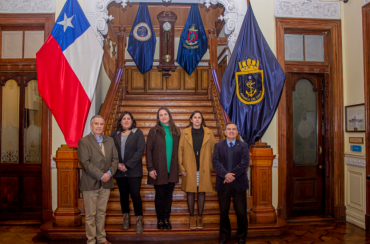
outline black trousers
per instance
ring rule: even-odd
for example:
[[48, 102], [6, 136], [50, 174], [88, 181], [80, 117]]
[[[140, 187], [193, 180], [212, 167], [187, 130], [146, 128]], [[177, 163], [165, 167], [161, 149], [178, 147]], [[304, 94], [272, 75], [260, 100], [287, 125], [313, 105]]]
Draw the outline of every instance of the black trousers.
[[169, 220], [170, 216], [172, 203], [174, 187], [175, 187], [175, 183], [167, 183], [169, 184], [161, 185], [154, 185], [155, 191], [155, 205], [157, 217], [158, 220]]
[[231, 197], [233, 197], [233, 201], [234, 207], [237, 217], [237, 226], [238, 224], [237, 237], [239, 239], [246, 239], [247, 235], [248, 225], [247, 214], [246, 191], [240, 192], [236, 191], [232, 184], [225, 184], [223, 190], [218, 192], [218, 197], [220, 209], [220, 238], [223, 239], [229, 238], [231, 235], [231, 228], [229, 216], [229, 212], [231, 200]]
[[135, 177], [131, 178], [127, 177], [117, 177], [116, 180], [119, 190], [120, 194], [120, 198], [121, 208], [123, 214], [128, 213], [130, 212], [129, 207], [129, 195], [131, 195], [131, 200], [132, 198], [134, 208], [135, 216], [141, 216], [143, 215], [142, 208], [142, 201], [140, 193], [141, 183], [142, 177]]

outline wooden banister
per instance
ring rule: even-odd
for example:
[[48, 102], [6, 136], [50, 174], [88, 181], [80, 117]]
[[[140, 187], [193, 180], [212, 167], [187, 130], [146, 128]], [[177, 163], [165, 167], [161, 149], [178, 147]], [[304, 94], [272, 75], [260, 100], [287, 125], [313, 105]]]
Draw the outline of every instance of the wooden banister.
[[[220, 80], [221, 80], [219, 73], [218, 65], [217, 50], [217, 40], [216, 29], [214, 28], [209, 28], [208, 31], [209, 35], [208, 37], [208, 41], [210, 57], [210, 74], [211, 72], [210, 78], [211, 76], [209, 87], [210, 85], [211, 91], [209, 95], [213, 94], [213, 98], [217, 112], [218, 119], [220, 123], [223, 132], [225, 129], [225, 125], [230, 122], [230, 120], [227, 114], [224, 110], [219, 101], [221, 90]], [[221, 134], [223, 138], [223, 133], [221, 133]]]
[[[109, 88], [103, 105], [101, 109], [100, 114], [105, 120], [106, 122], [104, 127], [104, 131], [107, 131], [108, 126], [108, 122], [112, 113], [113, 109], [115, 113], [115, 109], [118, 105], [118, 98], [125, 99], [125, 91], [126, 93], [125, 85], [124, 66], [124, 52], [126, 44], [126, 33], [125, 35], [126, 27], [121, 25], [119, 28], [119, 32], [115, 39], [117, 44], [117, 56], [114, 75]], [[114, 30], [110, 24], [109, 33], [113, 41], [115, 35]], [[120, 85], [120, 83], [124, 83], [123, 84], [122, 94], [117, 95]], [[106, 53], [110, 52], [110, 50], [107, 50]], [[105, 45], [104, 49], [106, 50], [107, 48]]]

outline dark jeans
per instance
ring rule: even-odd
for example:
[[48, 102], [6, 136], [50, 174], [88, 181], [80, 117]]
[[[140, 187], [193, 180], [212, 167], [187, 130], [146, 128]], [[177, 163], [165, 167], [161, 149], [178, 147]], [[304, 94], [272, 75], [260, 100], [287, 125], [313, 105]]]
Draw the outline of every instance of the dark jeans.
[[129, 195], [131, 195], [131, 200], [132, 198], [134, 208], [135, 216], [141, 216], [143, 215], [142, 208], [142, 201], [140, 193], [141, 183], [142, 177], [135, 177], [131, 178], [127, 177], [119, 177], [117, 178], [116, 179], [116, 183], [117, 182], [120, 194], [120, 198], [121, 208], [123, 214], [128, 213], [130, 212], [129, 207]]
[[172, 203], [173, 193], [175, 185], [175, 183], [167, 183], [169, 184], [161, 185], [154, 185], [155, 191], [155, 205], [157, 217], [158, 220], [169, 220], [170, 216]]
[[236, 191], [232, 184], [225, 184], [224, 189], [218, 192], [218, 196], [220, 209], [220, 238], [223, 239], [229, 238], [231, 234], [231, 228], [229, 216], [229, 213], [231, 198], [233, 195], [233, 201], [234, 207], [237, 217], [238, 230], [237, 231], [237, 238], [245, 240], [247, 236], [247, 232], [248, 228], [246, 196], [246, 191], [240, 192]]

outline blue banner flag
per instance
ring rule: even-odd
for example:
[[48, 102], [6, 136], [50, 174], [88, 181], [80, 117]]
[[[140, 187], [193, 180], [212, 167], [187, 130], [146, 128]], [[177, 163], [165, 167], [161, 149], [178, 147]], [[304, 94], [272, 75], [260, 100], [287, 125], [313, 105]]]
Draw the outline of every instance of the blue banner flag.
[[129, 36], [128, 49], [127, 49], [141, 73], [143, 74], [152, 68], [154, 56], [155, 49], [156, 39], [148, 8], [146, 3], [140, 3], [140, 5], [131, 31]]
[[177, 58], [177, 63], [190, 75], [194, 70], [197, 66], [200, 61], [207, 50], [207, 37], [204, 28], [202, 20], [200, 14], [199, 9], [197, 4], [192, 4], [189, 14], [180, 38], [178, 51]]
[[277, 109], [283, 89], [285, 79], [285, 75], [281, 67], [266, 41], [259, 27], [250, 3], [240, 31], [240, 32], [229, 62], [222, 79], [222, 86], [220, 100], [222, 106], [229, 116], [230, 120], [237, 124], [240, 135], [249, 146], [261, 139], [268, 127]]

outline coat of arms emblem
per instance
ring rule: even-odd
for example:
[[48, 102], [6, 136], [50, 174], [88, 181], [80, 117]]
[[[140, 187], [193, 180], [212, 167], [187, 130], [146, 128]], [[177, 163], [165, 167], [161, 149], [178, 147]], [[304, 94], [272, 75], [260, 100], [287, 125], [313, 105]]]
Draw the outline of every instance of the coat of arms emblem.
[[240, 72], [235, 72], [236, 84], [236, 88], [237, 96], [242, 103], [250, 105], [251, 104], [257, 104], [263, 99], [265, 91], [264, 87], [263, 70], [259, 70], [259, 60], [251, 59], [247, 59], [239, 63]]

